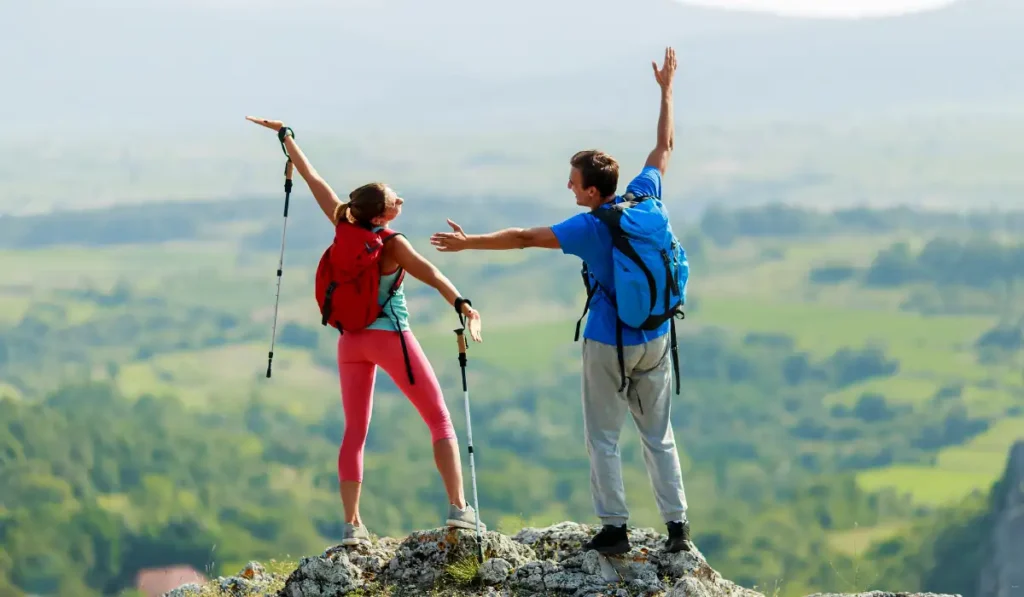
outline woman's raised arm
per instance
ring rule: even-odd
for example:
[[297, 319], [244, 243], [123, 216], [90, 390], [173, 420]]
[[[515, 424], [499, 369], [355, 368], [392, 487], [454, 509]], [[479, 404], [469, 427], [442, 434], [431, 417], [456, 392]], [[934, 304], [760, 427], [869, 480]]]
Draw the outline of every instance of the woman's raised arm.
[[[341, 202], [331, 187], [317, 172], [296, 142], [293, 135], [286, 132], [283, 143], [288, 154], [293, 164], [307, 184], [316, 201], [324, 213], [333, 224], [337, 223], [335, 218]], [[247, 116], [246, 119], [279, 132], [284, 126], [283, 122], [258, 118]]]

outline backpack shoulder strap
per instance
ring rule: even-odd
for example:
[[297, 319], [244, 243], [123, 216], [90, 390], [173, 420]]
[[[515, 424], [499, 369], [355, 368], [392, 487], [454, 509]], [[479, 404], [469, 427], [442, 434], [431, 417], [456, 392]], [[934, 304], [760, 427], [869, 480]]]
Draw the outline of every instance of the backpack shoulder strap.
[[587, 263], [584, 260], [581, 270], [581, 274], [586, 291], [586, 301], [581, 315], [576, 324], [574, 341], [578, 342], [579, 340], [582, 322], [589, 310], [590, 305], [594, 295], [599, 286], [597, 280], [591, 277]]
[[405, 236], [404, 233], [388, 228], [381, 227], [377, 227], [372, 230], [381, 238], [384, 243], [398, 236]]
[[613, 247], [618, 250], [636, 264], [645, 275], [653, 295], [655, 286], [653, 275], [640, 256], [635, 248], [630, 242], [630, 236], [622, 229], [621, 220], [625, 210], [635, 206], [638, 202], [633, 200], [616, 203], [608, 208], [598, 208], [592, 211], [595, 217], [604, 223], [610, 230]]
[[[399, 327], [399, 337], [403, 353], [404, 362], [407, 375], [411, 384], [415, 385], [415, 380], [409, 355], [405, 335], [401, 332]], [[387, 313], [386, 308], [403, 282], [406, 272], [400, 265], [398, 269], [398, 274], [389, 291], [389, 295], [381, 309], [383, 313]], [[375, 227], [374, 231], [385, 245], [389, 241], [399, 236], [405, 236], [403, 233], [390, 229], [382, 227]], [[396, 319], [396, 327], [398, 323]]]
[[[385, 246], [389, 241], [399, 236], [405, 237], [404, 233], [387, 228], [381, 227], [377, 227], [373, 229]], [[391, 295], [395, 293], [404, 281], [405, 271], [400, 265], [399, 268], [399, 273], [391, 287], [390, 291]]]
[[649, 196], [637, 196], [630, 192], [623, 196], [623, 201], [611, 204], [606, 204], [593, 209], [590, 213], [599, 220], [603, 222], [613, 233], [613, 239], [617, 239], [617, 237], [622, 235], [621, 220], [624, 214], [624, 210], [634, 207], [650, 198]]

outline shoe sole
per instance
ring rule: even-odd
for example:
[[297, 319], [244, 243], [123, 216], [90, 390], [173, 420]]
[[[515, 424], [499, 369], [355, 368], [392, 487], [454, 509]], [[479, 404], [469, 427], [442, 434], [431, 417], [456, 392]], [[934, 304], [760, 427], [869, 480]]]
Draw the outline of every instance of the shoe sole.
[[361, 544], [364, 545], [370, 545], [370, 541], [368, 539], [357, 538], [353, 539], [343, 539], [340, 545], [349, 546], [357, 546]]
[[621, 555], [627, 553], [631, 550], [631, 546], [628, 544], [624, 545], [620, 544], [607, 547], [600, 547], [602, 548], [593, 547], [589, 548], [603, 555]]
[[[465, 529], [470, 530], [476, 530], [476, 524], [458, 520], [452, 519], [448, 519], [445, 524], [450, 527]], [[481, 524], [480, 527], [481, 532], [487, 531], [485, 525]]]

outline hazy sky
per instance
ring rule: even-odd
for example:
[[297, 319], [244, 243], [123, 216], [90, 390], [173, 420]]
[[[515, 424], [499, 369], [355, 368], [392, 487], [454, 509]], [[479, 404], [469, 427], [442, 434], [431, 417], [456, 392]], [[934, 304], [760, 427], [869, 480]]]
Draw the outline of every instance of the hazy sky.
[[848, 18], [867, 17], [900, 14], [935, 8], [950, 4], [957, 0], [676, 0], [688, 4], [757, 11], [811, 17], [841, 17]]

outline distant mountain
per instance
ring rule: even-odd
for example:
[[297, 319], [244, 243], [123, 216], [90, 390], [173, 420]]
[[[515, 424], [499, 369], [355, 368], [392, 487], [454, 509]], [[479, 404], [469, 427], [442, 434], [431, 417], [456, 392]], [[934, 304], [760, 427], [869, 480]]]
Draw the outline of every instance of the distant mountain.
[[259, 113], [331, 128], [387, 131], [399, 128], [476, 130], [488, 128], [629, 126], [650, 121], [657, 102], [650, 66], [667, 44], [676, 45], [680, 56], [679, 107], [694, 119], [782, 118], [962, 107], [976, 110], [1011, 105], [1024, 99], [1024, 3], [1013, 0], [962, 0], [944, 9], [892, 18], [857, 21], [802, 20], [685, 5], [669, 0], [520, 0], [515, 3], [485, 3], [474, 0], [348, 0], [296, 0], [286, 3], [227, 0], [101, 0], [87, 4], [66, 0], [40, 0], [7, 4], [0, 12], [10, 26], [0, 42], [0, 51], [15, 58], [0, 65], [0, 77], [17, 83], [5, 98], [18, 132], [104, 130], [113, 132], [186, 131], [190, 126], [236, 129], [242, 114]]

